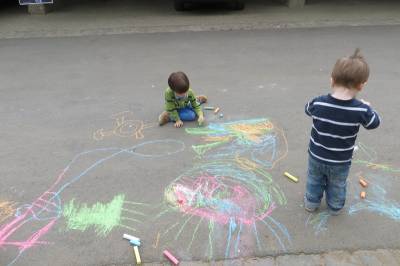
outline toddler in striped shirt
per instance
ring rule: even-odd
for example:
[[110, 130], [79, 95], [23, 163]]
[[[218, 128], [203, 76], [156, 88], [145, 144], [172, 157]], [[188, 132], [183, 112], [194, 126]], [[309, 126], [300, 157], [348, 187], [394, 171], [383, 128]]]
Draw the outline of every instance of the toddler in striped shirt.
[[309, 157], [306, 190], [304, 201], [306, 211], [314, 212], [320, 205], [324, 192], [329, 212], [334, 215], [338, 214], [345, 204], [347, 179], [349, 172], [355, 143], [360, 125], [367, 129], [376, 129], [380, 123], [380, 119], [376, 111], [371, 108], [369, 102], [356, 99], [357, 94], [364, 88], [369, 76], [369, 66], [357, 48], [353, 55], [338, 59], [332, 71], [331, 78], [332, 93], [315, 98], [306, 104], [305, 109], [306, 114], [312, 118], [313, 122], [308, 152]]

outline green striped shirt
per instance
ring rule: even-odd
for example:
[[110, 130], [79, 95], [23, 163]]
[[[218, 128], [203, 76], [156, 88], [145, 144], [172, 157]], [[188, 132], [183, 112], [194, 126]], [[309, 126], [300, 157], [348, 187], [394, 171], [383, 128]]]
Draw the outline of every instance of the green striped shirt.
[[173, 90], [168, 87], [165, 92], [165, 110], [169, 113], [170, 117], [173, 121], [177, 121], [180, 120], [178, 112], [178, 109], [181, 109], [187, 107], [192, 107], [197, 115], [198, 116], [204, 115], [203, 114], [203, 113], [199, 103], [197, 102], [196, 97], [194, 93], [190, 87], [187, 93], [187, 97], [186, 97], [182, 99], [177, 99]]

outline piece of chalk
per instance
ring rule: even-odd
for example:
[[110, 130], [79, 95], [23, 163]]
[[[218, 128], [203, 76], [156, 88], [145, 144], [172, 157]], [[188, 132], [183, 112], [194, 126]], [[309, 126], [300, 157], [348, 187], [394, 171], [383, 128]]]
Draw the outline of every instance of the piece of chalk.
[[220, 118], [223, 118], [223, 114], [221, 112], [219, 115]]
[[218, 107], [216, 108], [215, 108], [214, 112], [215, 114], [219, 112], [220, 108]]
[[134, 252], [136, 259], [137, 264], [139, 265], [141, 264], [141, 260], [138, 247], [136, 246], [134, 246]]
[[132, 236], [128, 234], [123, 234], [123, 238], [129, 240], [135, 240], [140, 242], [140, 239], [136, 237]]
[[206, 110], [214, 110], [215, 108], [216, 107], [207, 106], [203, 108]]
[[290, 179], [295, 182], [298, 182], [298, 178], [292, 175], [287, 172], [285, 172], [284, 175]]
[[131, 242], [130, 243], [135, 246], [140, 246], [141, 245], [140, 241], [138, 241], [134, 239], [129, 241]]
[[360, 193], [360, 197], [363, 199], [367, 198], [366, 197], [366, 193], [367, 192], [363, 191]]
[[179, 262], [169, 251], [165, 250], [164, 251], [163, 253], [164, 255], [169, 261], [175, 265], [178, 265], [179, 263]]
[[360, 177], [359, 182], [362, 187], [367, 187], [368, 185], [368, 184], [362, 177], [361, 179]]

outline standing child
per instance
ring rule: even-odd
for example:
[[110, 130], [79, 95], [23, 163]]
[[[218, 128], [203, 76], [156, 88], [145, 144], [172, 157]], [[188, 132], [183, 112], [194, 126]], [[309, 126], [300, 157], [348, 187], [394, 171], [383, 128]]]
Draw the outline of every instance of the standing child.
[[329, 212], [334, 215], [338, 215], [345, 203], [347, 179], [349, 172], [355, 143], [360, 125], [367, 129], [376, 129], [380, 123], [380, 119], [378, 115], [370, 106], [368, 102], [356, 99], [357, 94], [362, 90], [369, 77], [369, 66], [357, 48], [352, 56], [338, 59], [331, 74], [331, 80], [332, 94], [316, 97], [305, 105], [305, 113], [313, 118], [313, 122], [308, 152], [309, 152], [308, 172], [305, 197], [304, 196], [305, 207], [307, 211], [313, 212], [319, 207], [324, 191]]
[[204, 116], [200, 105], [206, 102], [207, 100], [206, 96], [201, 95], [196, 97], [190, 86], [189, 80], [187, 76], [184, 72], [175, 72], [170, 75], [168, 79], [168, 83], [169, 87], [165, 90], [165, 110], [159, 117], [159, 126], [163, 125], [171, 121], [174, 122], [174, 126], [178, 128], [183, 126], [183, 121], [193, 121], [197, 118], [198, 123], [201, 125], [204, 121]]

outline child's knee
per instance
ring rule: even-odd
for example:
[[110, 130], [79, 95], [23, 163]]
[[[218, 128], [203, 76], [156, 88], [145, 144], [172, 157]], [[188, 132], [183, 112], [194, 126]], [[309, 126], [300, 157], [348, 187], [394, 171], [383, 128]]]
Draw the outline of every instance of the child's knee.
[[188, 118], [191, 122], [192, 121], [196, 119], [196, 115], [195, 112], [191, 111], [188, 113]]
[[179, 112], [180, 119], [183, 121], [191, 121], [195, 120], [196, 116], [195, 112], [191, 110], [186, 109]]
[[346, 199], [346, 196], [341, 194], [337, 194], [339, 195], [327, 195], [326, 201], [329, 208], [335, 211], [339, 211], [340, 210], [344, 207]]

